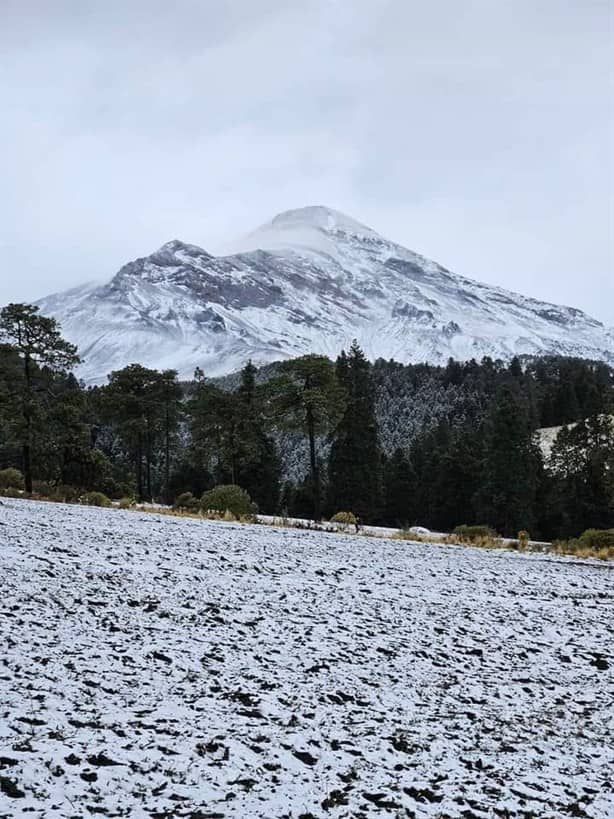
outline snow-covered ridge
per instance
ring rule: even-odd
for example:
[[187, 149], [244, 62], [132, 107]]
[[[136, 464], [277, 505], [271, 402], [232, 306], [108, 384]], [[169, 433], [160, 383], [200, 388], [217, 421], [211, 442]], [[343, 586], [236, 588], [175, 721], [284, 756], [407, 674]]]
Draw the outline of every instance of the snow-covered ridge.
[[557, 353], [614, 361], [614, 331], [577, 309], [550, 304], [458, 276], [432, 261], [385, 238], [350, 217], [321, 205], [284, 212], [239, 241], [231, 254], [216, 257], [197, 246], [173, 239], [153, 253], [126, 264], [107, 284], [78, 288], [40, 300], [41, 309], [59, 318], [66, 336], [78, 345], [84, 361], [79, 374], [89, 381], [101, 381], [109, 371], [137, 361], [151, 367], [172, 367], [188, 378], [198, 365], [209, 375], [220, 375], [238, 369], [250, 357], [257, 365], [314, 351], [333, 356], [356, 337], [369, 356], [439, 363], [451, 356], [461, 359]]

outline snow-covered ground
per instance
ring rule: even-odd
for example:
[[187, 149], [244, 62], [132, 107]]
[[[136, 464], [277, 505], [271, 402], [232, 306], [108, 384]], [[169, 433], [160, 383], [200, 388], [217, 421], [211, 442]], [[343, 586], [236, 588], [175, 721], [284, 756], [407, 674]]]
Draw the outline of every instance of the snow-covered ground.
[[0, 515], [0, 817], [238, 817], [466, 817], [605, 817], [614, 815], [612, 678], [613, 567], [608, 563], [258, 526], [247, 526], [135, 512], [2, 499]]

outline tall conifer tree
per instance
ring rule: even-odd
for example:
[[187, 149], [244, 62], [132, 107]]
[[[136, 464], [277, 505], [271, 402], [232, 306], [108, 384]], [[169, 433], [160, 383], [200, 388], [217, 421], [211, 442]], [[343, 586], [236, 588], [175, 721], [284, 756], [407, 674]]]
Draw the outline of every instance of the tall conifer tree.
[[235, 408], [237, 416], [237, 436], [239, 448], [239, 457], [237, 461], [237, 483], [246, 489], [261, 511], [274, 513], [278, 507], [280, 488], [281, 464], [275, 443], [266, 430], [263, 407], [264, 401], [263, 390], [256, 385], [256, 368], [250, 360], [241, 372], [241, 383], [236, 393]]
[[365, 521], [371, 521], [381, 514], [381, 456], [375, 412], [375, 399], [370, 365], [357, 342], [353, 341], [348, 354], [342, 353], [337, 362], [337, 378], [346, 391], [346, 409], [333, 435], [329, 459], [329, 505], [332, 511], [351, 511]]
[[32, 457], [41, 428], [45, 412], [53, 395], [51, 384], [54, 374], [67, 372], [79, 362], [76, 347], [62, 338], [56, 319], [40, 315], [38, 306], [13, 302], [0, 310], [0, 344], [6, 344], [11, 354], [6, 359], [16, 366], [11, 377], [12, 385], [11, 391], [16, 401], [19, 421], [16, 425], [21, 448], [26, 492], [33, 492], [33, 470]]
[[400, 448], [393, 453], [391, 458], [384, 462], [383, 469], [384, 502], [383, 513], [383, 518], [388, 525], [401, 527], [415, 522], [416, 510], [416, 476], [408, 459]]
[[494, 526], [502, 535], [514, 536], [522, 529], [531, 529], [535, 521], [535, 502], [541, 470], [541, 458], [538, 450], [533, 442], [527, 401], [516, 382], [512, 381], [501, 387], [487, 417], [485, 427], [485, 458], [483, 464], [482, 485], [476, 498], [478, 514], [488, 523]]
[[294, 431], [300, 431], [306, 435], [309, 449], [310, 477], [313, 505], [313, 516], [316, 521], [321, 520], [321, 479], [316, 446], [317, 437], [329, 433], [336, 423], [343, 406], [343, 398], [332, 362], [324, 356], [307, 355], [282, 363], [279, 368], [281, 375], [271, 380], [266, 387], [273, 417], [281, 427]]

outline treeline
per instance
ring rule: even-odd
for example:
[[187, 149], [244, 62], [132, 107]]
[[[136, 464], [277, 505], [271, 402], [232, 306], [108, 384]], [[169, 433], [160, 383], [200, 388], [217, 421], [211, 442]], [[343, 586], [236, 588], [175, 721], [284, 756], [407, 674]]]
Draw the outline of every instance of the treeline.
[[516, 360], [509, 366], [485, 357], [480, 363], [475, 361], [461, 362], [452, 360], [444, 367], [425, 364], [405, 365], [392, 361], [377, 360], [373, 366], [376, 400], [376, 409], [383, 447], [388, 452], [407, 447], [413, 438], [422, 433], [425, 427], [443, 421], [458, 423], [481, 421], [491, 405], [507, 373], [526, 376], [520, 381], [521, 390], [527, 399], [531, 425], [534, 429], [564, 424], [588, 417], [602, 410], [611, 399], [612, 371], [606, 364], [561, 357], [543, 357], [536, 359]]
[[[219, 484], [237, 484], [246, 490], [262, 512], [316, 518], [350, 510], [364, 522], [396, 526], [420, 524], [444, 532], [461, 523], [484, 523], [511, 537], [523, 529], [543, 539], [573, 536], [590, 527], [607, 528], [614, 524], [613, 370], [603, 363], [552, 357], [534, 360], [449, 362], [446, 367], [367, 361], [356, 342], [334, 362], [322, 356], [310, 355], [258, 370], [249, 362], [232, 384], [210, 381], [199, 369], [190, 383], [179, 383], [175, 370], [157, 371], [135, 364], [109, 374], [106, 385], [86, 388], [71, 374], [79, 359], [77, 350], [63, 339], [56, 322], [29, 305], [12, 304], [0, 310], [0, 469], [15, 467], [23, 472], [26, 492], [55, 488], [69, 494], [96, 490], [110, 496], [170, 502], [187, 491], [197, 496]], [[546, 465], [534, 435], [536, 428], [579, 422], [559, 435]]]

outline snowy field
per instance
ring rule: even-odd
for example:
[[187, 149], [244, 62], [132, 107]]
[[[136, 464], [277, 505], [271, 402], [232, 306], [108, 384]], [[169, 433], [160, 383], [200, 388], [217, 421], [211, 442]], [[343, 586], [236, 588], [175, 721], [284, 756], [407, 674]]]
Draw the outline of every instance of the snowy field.
[[612, 634], [614, 600], [613, 565], [563, 558], [175, 518], [143, 513], [3, 499], [0, 508], [0, 817], [155, 817], [305, 819], [332, 817], [614, 817]]

